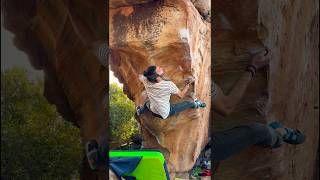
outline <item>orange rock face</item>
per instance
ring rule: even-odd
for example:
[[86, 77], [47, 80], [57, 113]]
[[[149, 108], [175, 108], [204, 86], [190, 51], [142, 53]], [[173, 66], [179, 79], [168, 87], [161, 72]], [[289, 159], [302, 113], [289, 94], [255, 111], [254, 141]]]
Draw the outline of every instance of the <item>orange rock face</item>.
[[[103, 13], [107, 8], [102, 1], [78, 1], [73, 6], [76, 15], [80, 8], [84, 15], [91, 14], [91, 19], [79, 16], [82, 22], [73, 21], [70, 14], [66, 1], [37, 1], [29, 0], [23, 1], [9, 0], [1, 1], [1, 6], [4, 22], [4, 27], [14, 34], [14, 41], [16, 46], [27, 54], [31, 62], [36, 69], [42, 69], [45, 74], [45, 81], [44, 94], [48, 101], [56, 105], [58, 110], [66, 120], [70, 121], [80, 128], [82, 139], [85, 143], [88, 139], [99, 139], [106, 134], [107, 124], [106, 102], [107, 94], [106, 88], [107, 84], [107, 69], [103, 63], [97, 57], [91, 49], [83, 41], [89, 41], [93, 43], [102, 41], [106, 31], [103, 24], [107, 21]], [[93, 173], [85, 163], [84, 169], [81, 175], [83, 179], [105, 179], [105, 173]]]
[[[160, 65], [166, 69], [166, 75], [182, 89], [185, 78], [194, 77], [196, 82], [191, 86], [187, 100], [195, 96], [207, 103], [207, 108], [198, 110], [188, 110], [166, 120], [161, 120], [148, 114], [138, 118], [145, 141], [144, 147], [160, 149], [164, 153], [172, 176], [189, 170], [208, 139], [210, 101], [211, 67], [214, 71], [214, 81], [227, 91], [243, 71], [249, 59], [248, 52], [255, 52], [266, 46], [272, 49], [274, 53], [269, 69], [262, 70], [251, 84], [242, 102], [236, 112], [226, 120], [215, 115], [214, 126], [218, 130], [253, 121], [265, 122], [274, 118], [292, 127], [301, 129], [307, 136], [307, 141], [302, 145], [294, 147], [287, 145], [275, 151], [258, 148], [251, 148], [223, 162], [217, 172], [216, 179], [284, 179], [312, 179], [318, 144], [319, 120], [319, 84], [318, 54], [319, 40], [319, 4], [317, 0], [304, 1], [300, 0], [290, 1], [265, 1], [247, 0], [239, 1], [221, 0], [213, 2], [214, 22], [214, 67], [210, 63], [210, 25], [204, 18], [210, 6], [209, 1], [195, 0], [135, 1], [114, 0], [110, 2], [110, 41], [111, 55], [110, 64], [112, 69], [123, 84], [125, 92], [137, 105], [141, 105], [145, 99], [143, 86], [138, 80], [138, 74], [151, 64]], [[83, 140], [98, 139], [105, 134], [107, 123], [106, 102], [107, 68], [106, 59], [97, 54], [106, 40], [107, 4], [102, 0], [82, 1], [66, 0], [46, 1], [24, 0], [2, 0], [1, 5], [4, 26], [15, 35], [15, 43], [18, 48], [26, 52], [35, 68], [45, 70], [45, 95], [50, 102], [56, 105], [59, 112], [68, 120], [80, 128]], [[105, 173], [93, 173], [86, 165], [81, 179], [105, 179]], [[172, 104], [182, 100], [172, 97]]]
[[214, 57], [213, 70], [214, 81], [221, 86], [223, 90], [227, 92], [243, 71], [250, 58], [249, 52], [255, 52], [264, 47], [270, 48], [273, 53], [269, 68], [260, 71], [250, 85], [246, 94], [235, 113], [226, 119], [214, 114], [214, 130], [221, 130], [254, 121], [266, 122], [275, 119], [293, 128], [297, 128], [306, 134], [307, 140], [303, 145], [295, 146], [287, 145], [275, 150], [264, 149], [256, 147], [246, 150], [222, 162], [214, 179], [239, 179], [243, 180], [270, 179], [284, 180], [293, 179], [313, 179], [318, 144], [319, 122], [319, 84], [319, 5], [318, 1], [304, 1], [300, 0], [292, 1], [257, 1], [253, 0], [235, 1], [215, 0], [213, 4], [214, 19], [213, 42]]
[[[169, 170], [171, 174], [185, 172], [191, 169], [201, 150], [207, 142], [208, 138], [210, 103], [211, 98], [210, 89], [211, 82], [210, 37], [210, 24], [203, 20], [197, 10], [191, 2], [187, 0], [163, 1], [159, 1], [133, 6], [110, 9], [110, 47], [112, 51], [110, 63], [115, 75], [124, 85], [124, 92], [138, 105], [142, 105], [145, 100], [144, 87], [142, 83], [138, 80], [138, 75], [142, 73], [149, 65], [156, 65], [164, 67], [167, 77], [173, 81], [181, 90], [184, 86], [185, 78], [192, 77], [196, 80], [189, 90], [187, 99], [191, 100], [194, 96], [206, 102], [207, 108], [197, 110], [191, 109], [164, 120], [155, 117], [150, 114], [137, 117], [141, 126], [141, 130], [145, 140], [144, 145], [147, 148], [153, 148], [160, 149], [165, 155]], [[183, 100], [173, 97], [171, 103], [176, 103]]]
[[[210, 70], [210, 31], [209, 24], [205, 22], [193, 4], [187, 0], [165, 1], [127, 1], [115, 0], [110, 2], [110, 44], [112, 56], [110, 63], [116, 75], [124, 85], [125, 91], [132, 100], [137, 104], [143, 103], [143, 86], [137, 79], [139, 73], [150, 64], [165, 66], [167, 76], [182, 88], [185, 78], [194, 77], [196, 81], [189, 90], [189, 99], [195, 96], [207, 102], [207, 108], [200, 110], [189, 110], [167, 120], [163, 121], [147, 115], [139, 119], [145, 140], [145, 147], [160, 148], [165, 154], [171, 173], [187, 171], [191, 168], [201, 149], [207, 143], [210, 102]], [[105, 1], [98, 0], [88, 1], [63, 0], [51, 1], [43, 1], [27, 0], [22, 2], [14, 0], [5, 0], [1, 5], [5, 28], [11, 31], [15, 36], [15, 45], [26, 53], [34, 67], [45, 71], [45, 90], [44, 94], [51, 103], [55, 104], [62, 115], [81, 129], [82, 138], [84, 142], [90, 139], [99, 139], [104, 136], [107, 125], [106, 100], [107, 73], [106, 62], [107, 57], [103, 50], [107, 38], [106, 19], [107, 5]], [[83, 179], [105, 178], [103, 173], [93, 173], [85, 168], [81, 175]], [[204, 3], [199, 3], [202, 7], [197, 9], [206, 9]], [[173, 103], [181, 100], [174, 98]]]

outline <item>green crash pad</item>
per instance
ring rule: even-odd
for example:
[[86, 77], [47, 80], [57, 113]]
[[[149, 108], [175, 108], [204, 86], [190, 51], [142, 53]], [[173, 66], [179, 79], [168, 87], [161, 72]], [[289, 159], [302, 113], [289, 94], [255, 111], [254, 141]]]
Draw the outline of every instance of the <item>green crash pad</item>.
[[113, 151], [109, 151], [109, 156], [110, 158], [115, 157], [142, 157], [142, 158], [136, 168], [129, 174], [124, 175], [127, 176], [132, 176], [136, 178], [138, 180], [168, 180], [169, 178], [166, 168], [165, 160], [164, 157], [161, 152], [157, 151], [145, 150], [147, 151], [141, 150], [134, 151], [132, 150], [117, 150]]

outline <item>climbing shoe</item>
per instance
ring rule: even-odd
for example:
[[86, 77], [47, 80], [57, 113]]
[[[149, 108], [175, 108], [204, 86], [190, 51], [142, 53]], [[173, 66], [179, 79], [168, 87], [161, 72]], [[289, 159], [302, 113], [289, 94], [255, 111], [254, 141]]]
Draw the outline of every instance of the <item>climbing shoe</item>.
[[302, 144], [305, 140], [305, 135], [297, 129], [293, 129], [286, 127], [281, 123], [276, 121], [270, 123], [267, 125], [274, 129], [281, 128], [285, 129], [287, 134], [283, 135], [283, 141], [287, 142], [287, 143], [296, 145], [298, 144]]
[[96, 170], [98, 165], [98, 145], [97, 141], [93, 140], [91, 140], [86, 143], [86, 154], [89, 165], [92, 170]]
[[198, 100], [193, 101], [195, 102], [195, 108], [201, 108], [206, 107], [206, 105], [203, 101], [202, 103], [201, 101], [197, 99]]

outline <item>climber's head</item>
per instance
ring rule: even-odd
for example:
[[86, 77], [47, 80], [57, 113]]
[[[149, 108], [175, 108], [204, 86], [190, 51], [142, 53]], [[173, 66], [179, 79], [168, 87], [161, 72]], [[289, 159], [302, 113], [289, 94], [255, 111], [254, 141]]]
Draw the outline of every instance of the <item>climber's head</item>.
[[153, 66], [149, 66], [144, 72], [144, 75], [149, 81], [154, 83], [159, 82], [159, 81], [164, 73], [163, 67], [162, 69], [160, 66], [156, 66], [152, 65]]
[[161, 77], [162, 77], [164, 73], [164, 69], [162, 67], [158, 66], [156, 66], [156, 73]]

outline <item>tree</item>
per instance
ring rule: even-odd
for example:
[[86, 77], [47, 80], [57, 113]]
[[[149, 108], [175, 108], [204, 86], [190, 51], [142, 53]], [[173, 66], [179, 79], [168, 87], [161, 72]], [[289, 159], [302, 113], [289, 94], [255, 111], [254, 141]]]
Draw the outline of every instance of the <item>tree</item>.
[[26, 71], [17, 68], [13, 68], [1, 74], [1, 167], [1, 179], [70, 179], [79, 173], [78, 171], [82, 157], [82, 149], [79, 129], [63, 119], [57, 112], [55, 106], [49, 104], [43, 95], [43, 80], [36, 80], [32, 81], [27, 78]]
[[112, 83], [111, 85], [110, 83], [109, 94], [109, 115], [110, 131], [113, 143], [116, 145], [119, 145], [125, 143], [127, 143], [132, 139], [130, 138], [138, 132], [138, 126], [137, 122], [134, 118], [135, 110], [135, 106], [133, 102], [124, 94], [122, 88], [117, 85], [116, 83]]

